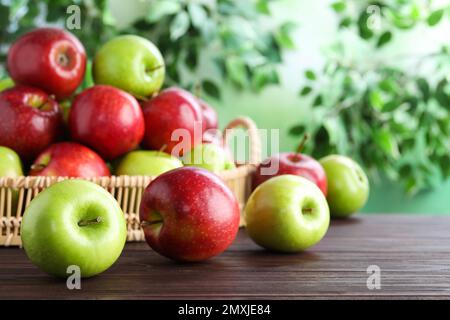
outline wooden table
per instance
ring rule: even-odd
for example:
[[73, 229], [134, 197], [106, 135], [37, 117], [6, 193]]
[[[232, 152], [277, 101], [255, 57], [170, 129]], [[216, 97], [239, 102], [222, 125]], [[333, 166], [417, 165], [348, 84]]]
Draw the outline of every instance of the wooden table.
[[[65, 281], [48, 276], [41, 272], [28, 261], [23, 250], [16, 248], [0, 248], [0, 298], [11, 298], [15, 299], [30, 298], [146, 299], [159, 298], [181, 299], [230, 298], [311, 299], [336, 298], [450, 298], [450, 217], [439, 216], [387, 215], [361, 215], [355, 218], [343, 221], [333, 221], [328, 233], [321, 243], [306, 252], [298, 254], [282, 254], [270, 253], [259, 248], [246, 236], [245, 230], [241, 230], [234, 244], [222, 255], [204, 263], [190, 264], [178, 264], [159, 256], [150, 250], [145, 243], [131, 243], [127, 245], [119, 261], [103, 275], [81, 281], [82, 289], [69, 291], [66, 287]], [[372, 265], [380, 267], [381, 289], [368, 290], [367, 285], [367, 268]]]

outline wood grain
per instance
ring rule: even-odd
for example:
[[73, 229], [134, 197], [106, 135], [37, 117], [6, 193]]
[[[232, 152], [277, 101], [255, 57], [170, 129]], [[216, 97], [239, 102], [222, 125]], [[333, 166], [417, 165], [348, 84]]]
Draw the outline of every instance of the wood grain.
[[[41, 272], [28, 261], [23, 250], [16, 248], [0, 248], [0, 299], [58, 298], [79, 299], [203, 299], [207, 298], [244, 299], [292, 299], [359, 298], [363, 299], [386, 298], [450, 298], [450, 217], [439, 216], [387, 215], [362, 215], [349, 220], [333, 221], [327, 235], [318, 245], [303, 253], [297, 254], [278, 254], [265, 251], [256, 246], [245, 234], [245, 230], [241, 230], [234, 244], [222, 255], [204, 263], [188, 264], [175, 263], [152, 252], [145, 243], [132, 243], [127, 245], [119, 261], [105, 273], [94, 278], [82, 280], [82, 289], [70, 291], [65, 287], [65, 281], [48, 276]], [[381, 290], [368, 290], [366, 284], [368, 275], [366, 271], [369, 264], [381, 267]]]

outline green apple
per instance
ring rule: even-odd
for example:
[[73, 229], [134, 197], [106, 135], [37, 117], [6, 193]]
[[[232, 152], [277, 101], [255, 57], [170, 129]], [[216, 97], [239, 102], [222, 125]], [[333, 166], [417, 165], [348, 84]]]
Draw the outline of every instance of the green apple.
[[282, 175], [270, 179], [258, 186], [251, 195], [245, 208], [246, 229], [250, 237], [259, 245], [268, 249], [283, 252], [297, 252], [302, 251], [314, 245], [320, 241], [328, 230], [330, 218], [328, 205], [325, 196], [316, 184], [301, 176], [289, 175]]
[[339, 155], [330, 155], [323, 158], [319, 161], [323, 167], [327, 176], [328, 190], [328, 194], [327, 198], [331, 212], [331, 216], [340, 218], [347, 217], [356, 212], [364, 206], [367, 201], [369, 193], [369, 184], [368, 179], [362, 168], [354, 161], [347, 157]]
[[99, 185], [83, 180], [64, 180], [44, 190], [34, 198], [24, 213], [21, 228], [21, 237], [23, 246], [27, 255], [31, 261], [41, 269], [49, 274], [61, 277], [68, 277], [67, 268], [72, 265], [80, 267], [81, 277], [88, 277], [96, 275], [108, 269], [119, 257], [125, 244], [127, 231], [123, 212], [114, 197]]
[[17, 153], [8, 147], [0, 146], [0, 177], [16, 177], [23, 176], [22, 166], [21, 161]]
[[96, 54], [93, 65], [93, 75], [95, 83], [110, 85], [121, 89], [130, 93], [138, 98], [143, 98], [148, 97], [159, 91], [164, 81], [165, 67], [163, 58], [159, 50], [153, 43], [146, 39], [135, 35], [124, 35], [115, 38], [103, 45]]
[[[15, 178], [23, 175], [22, 166], [20, 158], [17, 153], [8, 147], [0, 146], [0, 177], [8, 177]], [[11, 189], [12, 193], [12, 211], [14, 214], [17, 208], [19, 194], [17, 189]]]
[[116, 175], [141, 175], [156, 176], [176, 168], [182, 167], [183, 163], [179, 159], [161, 151], [153, 151], [140, 150], [136, 151], [132, 151], [125, 155], [118, 165], [116, 171]]
[[224, 148], [218, 145], [210, 143], [205, 144], [200, 144], [196, 146], [190, 151], [183, 155], [183, 163], [188, 166], [194, 166], [203, 168], [213, 172], [218, 172], [235, 168], [235, 163], [231, 160], [229, 155]]
[[10, 88], [14, 86], [14, 83], [12, 79], [11, 78], [8, 78], [0, 80], [0, 92]]

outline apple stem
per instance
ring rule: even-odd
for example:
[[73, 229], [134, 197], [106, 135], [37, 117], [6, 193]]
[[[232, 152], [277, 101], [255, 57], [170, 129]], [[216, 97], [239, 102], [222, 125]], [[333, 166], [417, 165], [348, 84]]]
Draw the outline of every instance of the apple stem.
[[201, 84], [198, 82], [197, 82], [194, 87], [194, 92], [195, 98], [196, 96], [199, 100], [201, 97], [202, 90], [201, 88]]
[[158, 154], [163, 153], [166, 148], [167, 148], [167, 144], [165, 144], [158, 150]]
[[311, 208], [303, 208], [302, 211], [302, 213], [312, 213], [313, 211], [313, 209]]
[[143, 221], [140, 223], [141, 227], [145, 227], [161, 223], [164, 221], [162, 220], [157, 220], [153, 221]]
[[78, 222], [78, 226], [82, 227], [85, 226], [96, 224], [100, 224], [98, 223], [102, 222], [102, 218], [100, 216], [94, 219], [86, 220], [82, 220]]
[[145, 70], [146, 73], [152, 72], [165, 67], [165, 66], [163, 63], [162, 65], [158, 65], [158, 66], [152, 68], [146, 69]]
[[46, 165], [44, 164], [38, 163], [40, 164], [34, 164], [30, 166], [32, 167], [30, 167], [32, 171], [43, 171], [41, 170], [45, 169]]
[[300, 154], [303, 150], [304, 147], [306, 143], [309, 139], [309, 134], [305, 133], [302, 140], [301, 141], [296, 150], [296, 153]]

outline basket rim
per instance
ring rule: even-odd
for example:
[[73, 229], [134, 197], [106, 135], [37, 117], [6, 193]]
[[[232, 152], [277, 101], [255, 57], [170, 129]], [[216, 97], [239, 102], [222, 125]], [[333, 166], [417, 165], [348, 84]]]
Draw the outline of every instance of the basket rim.
[[[93, 182], [105, 187], [139, 187], [146, 186], [149, 182], [158, 176], [151, 176], [135, 175], [137, 176], [122, 175], [118, 176], [112, 175], [113, 176], [95, 177], [91, 177], [87, 178], [77, 177], [51, 176], [31, 176], [9, 177], [0, 177], [0, 188], [43, 188], [64, 180], [85, 180]], [[241, 177], [247, 174], [255, 169], [255, 166], [251, 164], [246, 164], [232, 169], [215, 173], [216, 175], [225, 180]]]

